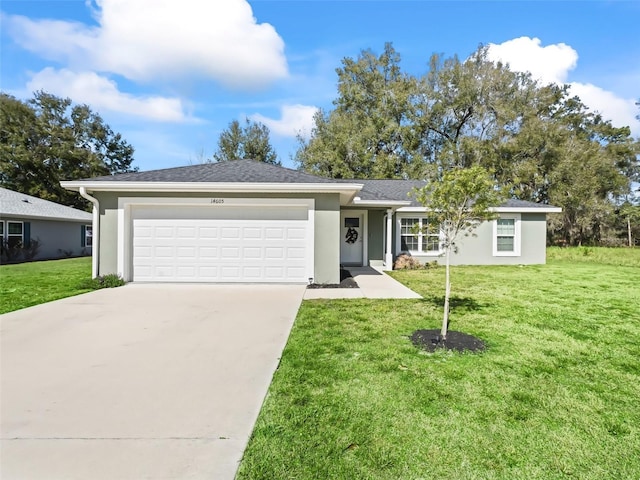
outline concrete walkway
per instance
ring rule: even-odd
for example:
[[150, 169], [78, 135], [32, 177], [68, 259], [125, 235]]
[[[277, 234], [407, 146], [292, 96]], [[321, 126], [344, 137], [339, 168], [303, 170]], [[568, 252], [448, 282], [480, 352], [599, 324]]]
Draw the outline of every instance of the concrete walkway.
[[304, 299], [326, 299], [359, 298], [398, 299], [415, 299], [422, 298], [420, 295], [398, 282], [382, 271], [382, 268], [370, 267], [347, 267], [356, 282], [360, 288], [337, 288], [307, 289], [304, 294]]
[[67, 480], [205, 479], [232, 480], [250, 435], [303, 296], [305, 285], [131, 285], [114, 289], [106, 289], [14, 312], [0, 316], [0, 478], [4, 480], [21, 479]]

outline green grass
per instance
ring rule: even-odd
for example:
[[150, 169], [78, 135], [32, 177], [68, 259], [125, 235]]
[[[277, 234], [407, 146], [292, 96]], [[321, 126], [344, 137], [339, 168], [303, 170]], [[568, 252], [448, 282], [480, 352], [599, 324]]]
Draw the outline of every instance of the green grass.
[[93, 289], [85, 285], [81, 285], [91, 279], [91, 257], [35, 262], [0, 266], [0, 314], [59, 299], [87, 292]]
[[407, 338], [415, 329], [440, 327], [444, 269], [392, 273], [395, 277], [426, 297], [422, 300], [378, 300], [304, 301], [239, 469], [238, 479], [599, 479], [640, 479], [640, 250], [595, 249], [593, 255], [567, 249], [550, 252], [547, 266], [457, 267], [452, 272], [454, 303], [451, 328], [478, 336], [489, 345], [484, 354], [424, 353], [413, 347]]

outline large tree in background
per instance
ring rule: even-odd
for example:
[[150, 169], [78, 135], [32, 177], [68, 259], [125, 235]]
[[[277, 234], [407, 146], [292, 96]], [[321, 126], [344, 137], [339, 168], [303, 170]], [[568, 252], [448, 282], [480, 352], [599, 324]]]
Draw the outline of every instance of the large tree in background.
[[71, 100], [40, 91], [35, 93], [33, 98], [25, 102], [0, 92], [0, 185], [9, 189], [78, 208], [87, 208], [87, 202], [76, 193], [63, 189], [60, 185], [60, 180], [71, 180], [134, 171], [131, 165], [133, 161], [133, 148], [108, 126], [101, 118], [86, 105], [73, 105]]
[[337, 69], [338, 81], [338, 98], [333, 102], [335, 108], [329, 112], [319, 111], [315, 117], [315, 123], [310, 141], [299, 138], [300, 145], [295, 158], [303, 170], [312, 173], [337, 178], [414, 178], [423, 172], [422, 159], [414, 156], [414, 133], [411, 121], [417, 88], [416, 79], [402, 72], [400, 68], [400, 55], [387, 43], [383, 53], [378, 56], [369, 50], [363, 51], [356, 60], [345, 58], [342, 63], [342, 67]]
[[[387, 44], [384, 52], [379, 58], [369, 51], [363, 52], [357, 60], [345, 59], [338, 71], [338, 97], [334, 102], [335, 109], [317, 114], [311, 138], [307, 141], [301, 140], [296, 159], [303, 170], [337, 178], [352, 177], [377, 178], [428, 178], [453, 168], [478, 165], [493, 172], [495, 180], [514, 198], [556, 205], [563, 208], [562, 214], [551, 215], [550, 230], [552, 240], [570, 244], [597, 243], [614, 223], [615, 198], [628, 193], [640, 170], [637, 157], [639, 144], [631, 138], [629, 127], [616, 128], [597, 114], [589, 111], [579, 98], [570, 96], [568, 86], [542, 85], [528, 74], [513, 72], [506, 65], [488, 60], [486, 47], [481, 47], [466, 60], [432, 55], [428, 72], [419, 79], [405, 74], [400, 70], [400, 56]], [[453, 148], [457, 155], [445, 154]]]
[[241, 126], [239, 121], [233, 120], [225, 130], [220, 135], [218, 141], [218, 149], [213, 156], [214, 160], [218, 162], [223, 161], [243, 159], [250, 159], [276, 165], [282, 164], [278, 159], [275, 151], [270, 142], [270, 131], [263, 123], [251, 121], [246, 117], [244, 126]]

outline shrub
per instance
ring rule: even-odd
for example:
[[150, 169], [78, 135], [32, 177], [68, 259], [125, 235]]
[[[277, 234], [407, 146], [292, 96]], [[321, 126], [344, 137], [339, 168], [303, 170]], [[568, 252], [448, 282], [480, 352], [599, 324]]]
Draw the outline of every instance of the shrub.
[[396, 259], [393, 266], [393, 270], [401, 270], [406, 269], [410, 270], [423, 268], [418, 260], [411, 256], [407, 254], [400, 254]]
[[23, 256], [26, 261], [30, 261], [34, 259], [38, 254], [40, 250], [42, 243], [39, 239], [31, 239], [28, 245], [23, 247]]
[[103, 288], [112, 288], [122, 286], [126, 283], [121, 277], [116, 274], [106, 274], [108, 275], [99, 276], [95, 278], [84, 281], [79, 287], [85, 289], [95, 290]]

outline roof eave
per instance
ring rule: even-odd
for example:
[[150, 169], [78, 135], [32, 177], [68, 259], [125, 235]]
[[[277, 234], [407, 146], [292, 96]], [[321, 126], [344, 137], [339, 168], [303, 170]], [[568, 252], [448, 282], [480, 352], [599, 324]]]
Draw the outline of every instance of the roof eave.
[[24, 219], [29, 220], [35, 220], [58, 221], [63, 221], [79, 223], [91, 223], [92, 219], [91, 215], [88, 219], [74, 218], [65, 217], [57, 216], [48, 216], [28, 214], [12, 213], [0, 213], [1, 218], [13, 220], [11, 219], [20, 220]]
[[290, 183], [280, 182], [276, 183], [258, 182], [139, 182], [117, 181], [62, 181], [61, 186], [69, 190], [78, 191], [80, 187], [85, 187], [88, 192], [146, 192], [169, 193], [204, 193], [208, 192], [223, 193], [339, 193], [341, 206], [351, 202], [357, 193], [363, 188], [363, 184], [347, 183]]
[[563, 208], [551, 206], [538, 206], [536, 207], [496, 207], [489, 210], [499, 213], [561, 213]]
[[[561, 213], [562, 209], [559, 207], [547, 206], [542, 207], [497, 207], [489, 208], [489, 211], [500, 213]], [[411, 207], [403, 207], [398, 210], [400, 212], [425, 212], [429, 210], [425, 207], [418, 207], [415, 206]]]
[[412, 205], [410, 201], [384, 200], [363, 200], [358, 197], [355, 197], [352, 203], [354, 206], [371, 207], [381, 207], [398, 208], [407, 206]]

